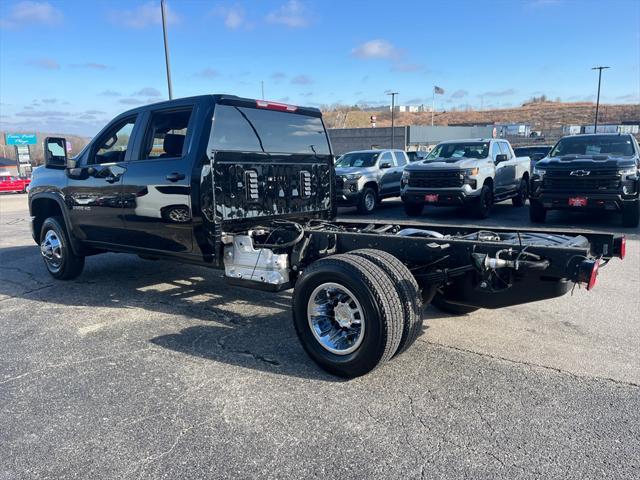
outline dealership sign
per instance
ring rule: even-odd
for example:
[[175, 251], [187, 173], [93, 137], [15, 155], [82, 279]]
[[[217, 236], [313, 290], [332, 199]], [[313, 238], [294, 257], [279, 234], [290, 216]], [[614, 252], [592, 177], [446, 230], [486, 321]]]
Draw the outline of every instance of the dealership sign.
[[36, 133], [10, 133], [12, 134], [7, 133], [5, 136], [6, 141], [6, 145], [35, 145], [37, 142]]

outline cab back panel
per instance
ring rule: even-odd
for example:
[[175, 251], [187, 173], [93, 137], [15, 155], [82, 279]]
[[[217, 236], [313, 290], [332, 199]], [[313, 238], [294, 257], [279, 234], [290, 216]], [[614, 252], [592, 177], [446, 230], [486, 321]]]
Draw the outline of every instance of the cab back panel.
[[213, 160], [213, 182], [217, 217], [223, 221], [241, 220], [264, 217], [291, 216], [303, 218], [329, 216], [331, 209], [331, 180], [333, 164], [331, 156], [269, 154], [232, 152], [215, 152]]

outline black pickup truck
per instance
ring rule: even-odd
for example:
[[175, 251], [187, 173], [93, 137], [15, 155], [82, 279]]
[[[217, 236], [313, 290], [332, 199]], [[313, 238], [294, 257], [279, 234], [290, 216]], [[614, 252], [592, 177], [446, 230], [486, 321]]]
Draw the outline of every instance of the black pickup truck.
[[640, 148], [636, 139], [630, 134], [591, 134], [570, 136], [560, 139], [545, 158], [535, 164], [531, 180], [530, 195], [530, 218], [532, 222], [543, 223], [546, 218], [546, 212], [553, 209], [578, 210], [587, 210], [597, 212], [621, 212], [623, 227], [638, 227], [640, 219]]
[[444, 310], [463, 314], [479, 308], [496, 308], [564, 295], [577, 283], [593, 288], [600, 263], [625, 254], [625, 237], [605, 233], [491, 229], [463, 225], [441, 226], [398, 222], [336, 221], [335, 171], [332, 153], [320, 110], [226, 95], [208, 95], [149, 105], [121, 114], [102, 130], [76, 158], [67, 159], [64, 138], [45, 138], [45, 165], [34, 171], [29, 197], [34, 237], [49, 273], [57, 279], [72, 279], [81, 273], [86, 257], [109, 251], [136, 254], [144, 258], [165, 258], [222, 269], [227, 283], [273, 291], [294, 288], [292, 299], [293, 321], [300, 341], [312, 359], [329, 372], [346, 377], [361, 376], [409, 347], [422, 331], [421, 306], [429, 302]]

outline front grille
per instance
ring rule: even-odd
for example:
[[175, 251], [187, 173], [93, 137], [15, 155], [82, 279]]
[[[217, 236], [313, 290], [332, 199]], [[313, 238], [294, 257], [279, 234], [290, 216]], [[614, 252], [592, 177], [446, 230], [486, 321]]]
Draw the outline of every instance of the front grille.
[[449, 170], [447, 171], [413, 171], [410, 173], [408, 185], [415, 188], [458, 188], [463, 186], [464, 180], [459, 170]]
[[543, 188], [551, 190], [557, 190], [581, 192], [590, 191], [615, 190], [620, 189], [620, 177], [617, 170], [589, 170], [589, 175], [578, 176], [574, 175], [570, 175], [570, 170], [562, 171], [547, 171], [543, 179]]

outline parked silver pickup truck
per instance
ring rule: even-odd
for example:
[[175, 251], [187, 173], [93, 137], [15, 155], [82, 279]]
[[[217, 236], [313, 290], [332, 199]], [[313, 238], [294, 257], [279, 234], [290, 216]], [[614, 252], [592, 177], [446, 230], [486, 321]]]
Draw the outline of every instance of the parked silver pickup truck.
[[524, 205], [528, 196], [530, 161], [529, 157], [516, 157], [508, 141], [500, 139], [473, 139], [442, 142], [436, 146], [425, 160], [412, 163], [405, 168], [401, 182], [401, 195], [406, 213], [410, 216], [417, 216], [421, 214], [425, 205], [442, 206], [470, 206], [478, 217], [485, 218], [489, 216], [493, 204], [511, 198], [514, 206], [519, 207]]

